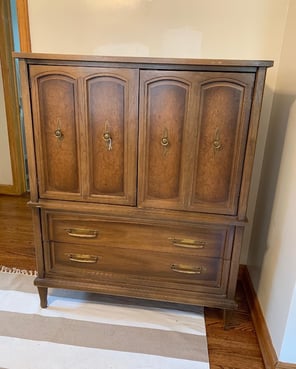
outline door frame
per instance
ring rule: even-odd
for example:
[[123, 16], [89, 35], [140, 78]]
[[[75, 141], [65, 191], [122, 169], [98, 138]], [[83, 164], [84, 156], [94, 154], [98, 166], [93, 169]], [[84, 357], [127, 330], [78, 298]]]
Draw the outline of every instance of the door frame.
[[[10, 152], [13, 184], [0, 184], [0, 194], [20, 195], [26, 191], [24, 154], [20, 121], [19, 102], [17, 88], [17, 82], [15, 68], [15, 63], [12, 54], [14, 48], [13, 43], [12, 25], [11, 14], [10, 1], [4, 0], [0, 0], [0, 12], [1, 16], [0, 21], [0, 54], [5, 104], [8, 136]], [[30, 52], [31, 48], [29, 26], [28, 7], [27, 0], [16, 0], [19, 32], [21, 51]]]
[[16, 0], [17, 14], [18, 21], [18, 25], [20, 44], [20, 48], [21, 52], [31, 52], [31, 39], [30, 35], [29, 18], [28, 5], [28, 1], [26, 0]]

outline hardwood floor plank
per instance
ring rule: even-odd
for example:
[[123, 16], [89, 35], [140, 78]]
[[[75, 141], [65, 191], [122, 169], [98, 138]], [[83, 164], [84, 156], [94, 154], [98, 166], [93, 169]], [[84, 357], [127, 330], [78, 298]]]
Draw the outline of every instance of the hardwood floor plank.
[[[211, 369], [264, 369], [264, 366], [254, 327], [241, 283], [238, 283], [236, 298], [238, 302], [238, 310], [234, 312], [232, 319], [232, 328], [224, 330], [223, 310], [206, 308], [205, 313], [209, 355]], [[15, 197], [11, 196], [0, 196], [0, 265], [32, 270], [36, 270], [31, 210], [27, 207], [28, 196]]]
[[13, 267], [36, 270], [32, 220], [31, 219], [31, 211], [27, 205], [29, 198], [26, 194], [25, 196], [0, 196], [0, 264], [9, 267]]
[[233, 313], [232, 322], [232, 328], [224, 330], [223, 311], [216, 309], [205, 308], [205, 312], [208, 346], [211, 369], [265, 369], [263, 361], [254, 327], [241, 283], [239, 281], [238, 285], [236, 295], [239, 306], [237, 310]]

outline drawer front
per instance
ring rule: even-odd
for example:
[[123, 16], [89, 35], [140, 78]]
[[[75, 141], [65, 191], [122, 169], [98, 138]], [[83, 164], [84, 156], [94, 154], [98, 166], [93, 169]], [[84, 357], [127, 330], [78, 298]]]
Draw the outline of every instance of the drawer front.
[[89, 279], [95, 282], [107, 283], [110, 281], [143, 286], [155, 286], [169, 288], [183, 289], [193, 291], [198, 291], [201, 286], [206, 287], [221, 288], [224, 273], [228, 274], [229, 266], [229, 262], [218, 258], [198, 257], [194, 257], [181, 253], [171, 254], [160, 252], [153, 252], [146, 250], [142, 250], [138, 251], [130, 249], [102, 247], [53, 242], [47, 242], [45, 248], [48, 254], [46, 268], [48, 276], [54, 274], [74, 278], [80, 281], [85, 279]]
[[80, 245], [95, 245], [101, 247], [111, 247], [135, 250], [158, 251], [167, 253], [184, 252], [188, 252], [190, 256], [194, 255], [229, 259], [231, 254], [233, 233], [232, 227], [222, 226], [211, 227], [201, 226], [196, 227], [180, 226], [162, 226], [138, 224], [100, 220], [85, 216], [77, 216], [49, 213], [44, 222], [47, 232], [44, 232], [44, 241], [55, 241], [63, 243], [68, 243]]

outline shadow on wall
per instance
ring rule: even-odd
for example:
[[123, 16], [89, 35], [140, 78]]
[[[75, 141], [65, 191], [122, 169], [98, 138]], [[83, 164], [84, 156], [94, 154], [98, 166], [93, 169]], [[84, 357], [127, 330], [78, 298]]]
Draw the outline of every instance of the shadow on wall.
[[[280, 166], [290, 110], [292, 105], [295, 100], [295, 95], [275, 94], [274, 97], [269, 127], [267, 136], [259, 188], [257, 198], [253, 224], [250, 244], [248, 265], [256, 270], [260, 270], [262, 265], [267, 248], [267, 240], [269, 229], [274, 199], [277, 185]], [[260, 279], [260, 275], [253, 275], [253, 285], [257, 291]]]

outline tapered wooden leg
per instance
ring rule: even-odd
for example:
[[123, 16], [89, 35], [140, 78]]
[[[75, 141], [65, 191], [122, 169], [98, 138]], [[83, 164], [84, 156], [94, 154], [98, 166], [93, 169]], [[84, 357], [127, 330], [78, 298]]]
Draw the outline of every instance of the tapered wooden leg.
[[48, 306], [47, 302], [48, 288], [44, 287], [37, 287], [38, 289], [38, 291], [40, 299], [40, 304], [41, 308], [46, 308]]
[[234, 314], [234, 310], [230, 310], [224, 309], [224, 329], [226, 330], [232, 328], [233, 328], [234, 324], [233, 317]]

